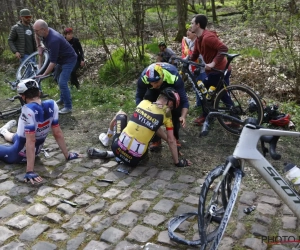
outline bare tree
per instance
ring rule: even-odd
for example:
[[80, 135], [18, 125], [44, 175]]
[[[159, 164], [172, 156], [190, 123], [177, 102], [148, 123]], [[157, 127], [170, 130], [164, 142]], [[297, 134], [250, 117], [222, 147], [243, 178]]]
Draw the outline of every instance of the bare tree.
[[176, 4], [178, 17], [178, 31], [175, 40], [176, 41], [180, 42], [181, 41], [183, 36], [185, 36], [186, 32], [186, 26], [187, 14], [188, 0], [176, 0]]

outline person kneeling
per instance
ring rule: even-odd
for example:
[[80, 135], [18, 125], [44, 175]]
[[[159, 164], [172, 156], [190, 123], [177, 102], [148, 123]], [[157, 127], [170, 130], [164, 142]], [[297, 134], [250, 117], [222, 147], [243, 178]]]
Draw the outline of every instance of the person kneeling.
[[[127, 116], [125, 112], [119, 111], [111, 121], [107, 134], [103, 133], [100, 134], [99, 139], [104, 146], [108, 146], [109, 141], [112, 137], [112, 143], [111, 147], [112, 151], [104, 151], [92, 147], [87, 149], [87, 153], [90, 158], [100, 158], [102, 159], [116, 157], [126, 165], [133, 167], [137, 166], [140, 161], [144, 159], [148, 151], [149, 143], [154, 135], [155, 133], [168, 143], [172, 156], [175, 165], [179, 167], [184, 167], [192, 164], [190, 161], [186, 159], [179, 160], [176, 139], [173, 132], [173, 126], [171, 114], [171, 110], [178, 107], [181, 99], [175, 89], [168, 87], [170, 88], [163, 89], [155, 102], [151, 102], [147, 100], [143, 100], [136, 108], [127, 125]], [[165, 125], [167, 134], [162, 129], [161, 125]], [[114, 127], [116, 132], [114, 135]]]

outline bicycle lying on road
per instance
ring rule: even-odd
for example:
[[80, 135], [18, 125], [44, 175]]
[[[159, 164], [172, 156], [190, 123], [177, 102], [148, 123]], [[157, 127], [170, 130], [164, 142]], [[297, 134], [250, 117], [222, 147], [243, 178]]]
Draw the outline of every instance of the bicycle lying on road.
[[[275, 160], [281, 159], [281, 155], [276, 152], [276, 147], [280, 136], [300, 137], [300, 132], [285, 131], [265, 128], [257, 125], [257, 119], [252, 118], [242, 121], [234, 117], [224, 114], [216, 112], [212, 112], [206, 117], [201, 134], [208, 135], [208, 128], [211, 117], [222, 117], [241, 125], [243, 129], [240, 135], [239, 140], [232, 155], [228, 157], [225, 164], [218, 166], [210, 172], [205, 179], [200, 193], [198, 211], [198, 223], [201, 245], [201, 249], [209, 249], [213, 250], [218, 248], [225, 231], [235, 204], [244, 174], [246, 162], [252, 166], [258, 173], [270, 186], [300, 220], [300, 198], [294, 188], [289, 185], [285, 178], [281, 176], [264, 156], [268, 150], [271, 157]], [[263, 147], [263, 154], [256, 148], [259, 140], [263, 142], [269, 143], [269, 150]]]
[[[10, 102], [6, 102], [5, 101], [4, 108], [2, 104], [0, 107], [0, 119], [6, 119], [14, 116], [20, 114], [22, 107], [24, 104], [24, 102], [20, 95], [16, 95], [14, 96], [5, 100]], [[35, 80], [38, 82], [39, 86], [42, 80], [51, 76], [53, 76], [53, 74], [50, 74], [43, 77], [41, 77]], [[19, 103], [17, 104], [12, 104], [15, 100], [19, 100]], [[46, 97], [46, 95], [44, 95], [40, 98], [42, 98]]]
[[[220, 78], [218, 82], [215, 86], [215, 90], [212, 92], [207, 90], [201, 81], [197, 82], [196, 77], [190, 70], [190, 66], [194, 66], [198, 69], [205, 66], [204, 64], [200, 64], [178, 57], [173, 58], [178, 61], [183, 75], [187, 75], [196, 94], [201, 99], [203, 110], [207, 114], [211, 112], [218, 112], [232, 116], [244, 121], [249, 117], [255, 117], [260, 125], [263, 119], [263, 106], [260, 99], [252, 89], [245, 85], [229, 85], [228, 87], [224, 80], [230, 64], [233, 59], [240, 54], [235, 54], [221, 53], [227, 57], [227, 63], [224, 70], [220, 70], [212, 68], [213, 71], [220, 73]], [[233, 123], [225, 117], [217, 117], [218, 121], [222, 127], [232, 134], [239, 135], [242, 130], [242, 126], [236, 123]], [[227, 101], [231, 99], [231, 102]]]

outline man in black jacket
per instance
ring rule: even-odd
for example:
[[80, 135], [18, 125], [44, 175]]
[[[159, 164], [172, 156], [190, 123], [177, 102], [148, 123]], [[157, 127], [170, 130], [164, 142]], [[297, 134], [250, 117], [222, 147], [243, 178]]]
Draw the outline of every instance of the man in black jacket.
[[83, 67], [84, 65], [84, 55], [82, 47], [80, 42], [79, 39], [73, 36], [73, 29], [71, 28], [65, 28], [63, 33], [67, 41], [71, 44], [77, 55], [77, 62], [71, 74], [71, 79], [70, 77], [71, 85], [75, 85], [78, 90], [80, 87], [76, 72], [80, 66]]

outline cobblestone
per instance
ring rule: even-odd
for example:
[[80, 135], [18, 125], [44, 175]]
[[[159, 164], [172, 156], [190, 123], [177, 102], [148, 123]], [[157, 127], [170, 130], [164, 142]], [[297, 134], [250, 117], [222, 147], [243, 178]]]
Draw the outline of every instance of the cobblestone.
[[[175, 216], [188, 212], [194, 212], [198, 210], [200, 187], [204, 180], [190, 174], [178, 175], [177, 170], [169, 167], [165, 169], [156, 167], [150, 164], [131, 169], [112, 161], [92, 160], [84, 158], [66, 163], [62, 155], [58, 153], [58, 148], [54, 147], [51, 151], [52, 160], [41, 159], [41, 174], [45, 180], [42, 184], [34, 185], [23, 183], [23, 166], [7, 165], [0, 164], [0, 250], [15, 249], [32, 249], [45, 250], [60, 249], [73, 250], [112, 249], [121, 250], [126, 249], [137, 250], [141, 249], [154, 250], [179, 250], [184, 249], [191, 250], [196, 248], [176, 243], [170, 239], [167, 231], [168, 221]], [[294, 243], [282, 245], [267, 245], [261, 238], [279, 235], [293, 237], [297, 240], [300, 234], [298, 220], [272, 189], [252, 189], [242, 188], [233, 214], [219, 248], [221, 250], [232, 249], [236, 246], [240, 249], [263, 249], [281, 250], [296, 248], [298, 243]], [[197, 219], [194, 215], [178, 227], [176, 234], [190, 240], [199, 239]], [[244, 213], [243, 209], [252, 205], [256, 205], [256, 210], [249, 216]], [[131, 170], [129, 175], [115, 171], [120, 167]], [[62, 198], [78, 204], [74, 206], [61, 202]], [[98, 179], [111, 179], [113, 183], [102, 182]]]

